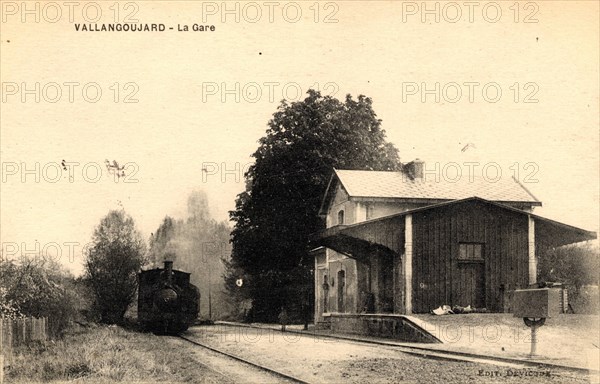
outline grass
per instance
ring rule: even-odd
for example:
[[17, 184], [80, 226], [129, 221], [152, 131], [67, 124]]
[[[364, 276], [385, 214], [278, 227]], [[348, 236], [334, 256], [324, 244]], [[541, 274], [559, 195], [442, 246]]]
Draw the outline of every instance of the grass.
[[172, 338], [162, 338], [153, 334], [141, 333], [114, 326], [94, 326], [69, 330], [62, 340], [18, 348], [14, 350], [9, 366], [5, 368], [5, 378], [7, 383], [31, 383], [35, 382], [64, 381], [83, 383], [141, 382], [145, 383], [182, 382], [193, 382], [198, 373], [188, 368], [194, 365], [193, 359], [179, 352]]

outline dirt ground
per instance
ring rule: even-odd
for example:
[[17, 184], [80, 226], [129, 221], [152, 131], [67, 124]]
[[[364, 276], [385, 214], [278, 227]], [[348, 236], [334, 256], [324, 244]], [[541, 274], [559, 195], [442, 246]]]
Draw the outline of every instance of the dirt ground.
[[[522, 319], [514, 317], [510, 314], [468, 314], [436, 316], [426, 315], [412, 315], [429, 324], [427, 329], [445, 344], [435, 346], [439, 348], [457, 350], [502, 357], [517, 358], [527, 358], [531, 347], [531, 329], [526, 327]], [[600, 317], [596, 315], [584, 315], [563, 314], [547, 319], [544, 325], [538, 329], [537, 336], [538, 343], [536, 360], [545, 362], [599, 370], [598, 365], [600, 361]]]
[[293, 375], [309, 382], [324, 383], [466, 383], [504, 382], [509, 379], [511, 383], [574, 383], [589, 382], [589, 377], [559, 370], [537, 369], [501, 366], [424, 358], [399, 352], [392, 347], [368, 345], [327, 338], [317, 335], [302, 335], [269, 329], [245, 328], [221, 325], [195, 327], [187, 332], [187, 336], [206, 344]]

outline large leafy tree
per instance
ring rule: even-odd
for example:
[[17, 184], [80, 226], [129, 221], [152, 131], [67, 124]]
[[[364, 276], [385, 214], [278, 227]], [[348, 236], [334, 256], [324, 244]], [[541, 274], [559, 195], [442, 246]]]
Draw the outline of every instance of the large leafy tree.
[[[312, 296], [312, 284], [311, 269], [313, 261], [308, 252], [308, 237], [325, 226], [318, 214], [319, 206], [333, 169], [397, 170], [400, 166], [397, 148], [386, 141], [385, 132], [372, 107], [371, 99], [361, 95], [356, 101], [349, 95], [342, 101], [311, 90], [303, 101], [290, 103], [283, 101], [269, 122], [266, 135], [259, 140], [259, 147], [253, 155], [255, 161], [246, 174], [246, 190], [237, 197], [235, 210], [229, 213], [235, 224], [232, 234], [233, 252], [226, 283], [232, 295], [252, 300], [254, 320], [275, 321], [281, 307], [285, 306], [298, 319], [311, 312]], [[240, 276], [245, 278], [243, 285], [239, 286]]]
[[86, 280], [91, 287], [95, 300], [95, 306], [103, 323], [117, 323], [123, 320], [125, 313], [135, 297], [137, 286], [137, 274], [145, 262], [145, 245], [140, 234], [137, 230], [133, 219], [122, 210], [112, 210], [104, 217], [94, 232], [91, 247], [88, 252], [85, 263]]

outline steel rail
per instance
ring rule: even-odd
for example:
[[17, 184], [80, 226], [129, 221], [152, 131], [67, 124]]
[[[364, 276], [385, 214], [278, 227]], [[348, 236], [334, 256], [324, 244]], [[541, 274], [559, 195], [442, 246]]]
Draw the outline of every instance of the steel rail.
[[198, 342], [181, 335], [178, 336], [178, 337], [188, 342], [200, 347], [210, 350], [214, 352], [228, 357], [235, 360], [246, 364], [259, 369], [263, 371], [285, 379], [292, 382], [296, 383], [305, 384], [310, 384], [306, 381], [293, 376], [276, 370], [240, 357], [207, 345]]

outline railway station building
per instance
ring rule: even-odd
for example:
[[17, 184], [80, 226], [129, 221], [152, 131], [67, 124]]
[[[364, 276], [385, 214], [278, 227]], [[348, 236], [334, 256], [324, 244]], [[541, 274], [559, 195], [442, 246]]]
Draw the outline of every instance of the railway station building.
[[543, 205], [515, 178], [490, 181], [476, 176], [450, 180], [438, 177], [426, 178], [424, 161], [414, 160], [401, 172], [334, 170], [322, 202], [320, 213], [326, 220], [326, 229], [313, 238], [315, 269], [315, 324], [337, 324], [339, 329], [357, 327], [365, 319], [397, 317], [395, 322], [401, 321], [402, 315], [428, 312], [442, 305], [484, 308], [490, 312], [509, 312], [511, 292], [536, 283], [537, 256], [546, 247], [555, 247], [595, 239], [597, 234], [533, 214], [534, 208]]

